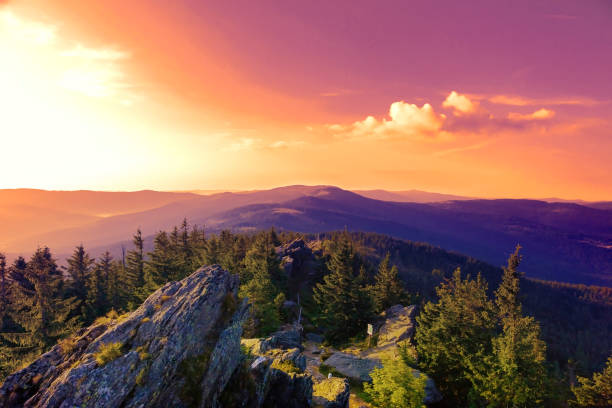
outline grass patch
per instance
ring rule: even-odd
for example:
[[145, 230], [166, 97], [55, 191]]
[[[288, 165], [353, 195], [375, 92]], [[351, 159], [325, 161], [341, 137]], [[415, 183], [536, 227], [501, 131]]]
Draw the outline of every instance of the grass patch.
[[112, 342], [114, 343], [102, 344], [99, 349], [94, 355], [94, 357], [99, 366], [103, 366], [108, 363], [114, 360], [122, 355], [122, 350], [123, 344], [120, 342]]
[[286, 373], [291, 374], [296, 373], [296, 374], [301, 372], [301, 370], [295, 365], [293, 361], [289, 360], [278, 360], [276, 359], [272, 362], [271, 367], [282, 371]]
[[167, 301], [172, 298], [172, 296], [166, 295], [162, 295], [160, 299], [160, 304], [162, 304], [162, 305]]
[[142, 319], [141, 322], [141, 323], [145, 323], [150, 321], [152, 320], [148, 317], [146, 317]]

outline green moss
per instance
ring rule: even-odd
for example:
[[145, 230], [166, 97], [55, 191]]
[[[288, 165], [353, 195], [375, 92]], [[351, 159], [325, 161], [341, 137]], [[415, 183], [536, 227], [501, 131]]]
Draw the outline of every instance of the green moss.
[[302, 371], [290, 360], [280, 360], [276, 359], [272, 362], [271, 367], [282, 371], [289, 374], [295, 373], [299, 373]]
[[314, 385], [313, 388], [313, 396], [323, 397], [329, 401], [334, 401], [338, 395], [344, 391], [345, 387], [345, 380], [341, 378], [332, 377]]
[[123, 344], [120, 342], [112, 342], [114, 343], [102, 344], [99, 349], [94, 355], [94, 357], [99, 366], [103, 366], [109, 362], [114, 360], [122, 355], [122, 350]]

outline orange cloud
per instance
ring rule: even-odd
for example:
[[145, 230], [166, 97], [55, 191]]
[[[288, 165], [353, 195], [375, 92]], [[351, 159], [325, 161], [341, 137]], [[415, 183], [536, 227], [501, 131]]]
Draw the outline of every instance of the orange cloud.
[[588, 98], [557, 98], [539, 99], [527, 98], [515, 95], [495, 95], [485, 98], [490, 102], [496, 104], [514, 106], [552, 105], [564, 105], [587, 106], [594, 106], [603, 102]]
[[542, 120], [549, 119], [555, 116], [555, 112], [548, 109], [542, 108], [530, 114], [524, 114], [516, 113], [512, 112], [507, 115], [507, 118], [514, 121], [523, 121], [538, 120]]

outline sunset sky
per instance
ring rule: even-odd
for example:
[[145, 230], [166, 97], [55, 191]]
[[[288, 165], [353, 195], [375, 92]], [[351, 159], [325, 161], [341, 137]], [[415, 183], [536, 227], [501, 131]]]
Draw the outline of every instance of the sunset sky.
[[257, 189], [292, 184], [329, 184], [349, 188], [417, 189], [482, 197], [551, 197], [612, 200], [612, 2], [606, 0], [494, 1], [290, 1], [0, 0], [0, 188], [18, 188], [124, 190]]

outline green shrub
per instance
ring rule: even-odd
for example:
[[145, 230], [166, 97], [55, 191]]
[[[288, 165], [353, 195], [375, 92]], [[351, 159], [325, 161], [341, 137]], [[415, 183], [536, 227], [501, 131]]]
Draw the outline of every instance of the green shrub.
[[109, 362], [114, 360], [122, 355], [122, 350], [123, 344], [120, 342], [112, 342], [114, 343], [102, 344], [99, 349], [94, 355], [94, 357], [99, 366], [103, 366]]
[[427, 379], [426, 375], [422, 373], [416, 376], [413, 368], [408, 365], [409, 357], [405, 355], [401, 355], [397, 358], [387, 358], [383, 360], [383, 367], [374, 369], [371, 373], [372, 383], [363, 383], [364, 391], [374, 407], [395, 408], [420, 408], [425, 407], [423, 400], [425, 396], [425, 387]]

